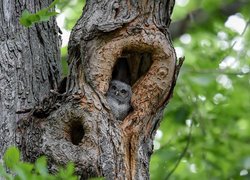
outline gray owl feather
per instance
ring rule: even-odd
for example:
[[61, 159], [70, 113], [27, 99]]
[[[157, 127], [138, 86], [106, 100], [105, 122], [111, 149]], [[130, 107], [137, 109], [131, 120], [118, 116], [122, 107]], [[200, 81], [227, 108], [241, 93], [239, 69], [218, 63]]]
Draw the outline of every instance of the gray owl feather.
[[121, 120], [123, 120], [127, 115], [130, 109], [130, 102], [132, 94], [131, 86], [125, 83], [118, 80], [112, 80], [110, 84], [109, 89], [107, 93], [107, 100], [111, 109], [111, 110], [116, 118], [116, 119]]

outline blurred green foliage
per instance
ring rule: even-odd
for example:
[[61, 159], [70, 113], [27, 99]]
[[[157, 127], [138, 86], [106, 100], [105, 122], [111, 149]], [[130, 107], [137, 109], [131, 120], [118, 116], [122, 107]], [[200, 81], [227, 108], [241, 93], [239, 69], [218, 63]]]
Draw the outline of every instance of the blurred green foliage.
[[63, 28], [67, 30], [71, 30], [80, 16], [82, 15], [82, 11], [85, 4], [85, 0], [60, 0], [56, 7], [59, 11], [65, 15], [64, 26]]
[[[38, 158], [34, 164], [20, 161], [20, 154], [19, 150], [15, 147], [9, 147], [5, 153], [3, 158], [4, 162], [2, 165], [0, 162], [0, 179], [5, 178], [3, 179], [10, 180], [62, 180], [77, 180], [78, 178], [74, 174], [74, 166], [71, 162], [64, 168], [60, 168], [58, 172], [57, 173], [53, 175], [48, 172], [47, 165], [47, 161], [45, 157], [43, 156]], [[5, 170], [8, 169], [8, 171]]]
[[[60, 13], [61, 11], [60, 15], [64, 15], [60, 18], [63, 20], [63, 24], [60, 28], [62, 29], [62, 37], [66, 36], [65, 35], [64, 33], [66, 33], [71, 30], [76, 23], [76, 22], [80, 17], [82, 13], [83, 8], [85, 4], [85, 0], [70, 0], [72, 1], [64, 0], [60, 0], [56, 7], [56, 8]], [[62, 68], [63, 75], [66, 76], [67, 76], [68, 72], [67, 55], [68, 51], [67, 50], [68, 47], [64, 45], [63, 46], [61, 49]]]
[[[162, 122], [155, 139], [155, 151], [151, 158], [150, 167], [150, 175], [152, 180], [160, 180], [164, 179], [179, 180], [188, 180], [192, 179], [196, 180], [217, 180], [228, 179], [245, 180], [250, 179], [250, 29], [249, 25], [250, 19], [250, 5], [248, 4], [241, 7], [237, 13], [230, 17], [226, 16], [220, 14], [222, 7], [227, 3], [235, 2], [235, 0], [222, 1], [214, 0], [176, 0], [176, 3], [173, 16], [173, 22], [185, 18], [191, 11], [200, 9], [207, 13], [208, 19], [202, 23], [196, 23], [197, 18], [192, 21], [184, 34], [178, 38], [174, 39], [174, 45], [179, 56], [184, 55], [186, 59], [180, 73], [174, 93], [174, 96], [165, 110], [164, 120]], [[64, 29], [70, 30], [73, 26], [81, 14], [84, 1], [76, 0], [57, 4], [59, 10], [65, 14]], [[63, 47], [62, 54], [64, 74], [67, 74], [67, 67], [66, 63], [67, 47]], [[232, 23], [235, 27], [229, 27], [227, 24], [231, 18], [237, 19]], [[236, 30], [239, 27], [244, 30], [240, 32]]]
[[62, 68], [62, 72], [64, 76], [67, 76], [68, 72], [67, 56], [68, 51], [67, 50], [67, 46], [65, 46], [61, 48], [61, 54]]
[[[150, 168], [151, 180], [157, 180], [166, 179], [172, 170], [175, 170], [168, 179], [175, 180], [187, 180], [191, 179], [214, 180], [230, 179], [241, 180], [245, 180], [250, 179], [250, 39], [249, 14], [250, 4], [243, 6], [239, 11], [231, 17], [238, 18], [234, 23], [234, 27], [240, 27], [245, 31], [239, 32], [225, 25], [229, 18], [218, 13], [225, 2], [215, 0], [199, 1], [187, 1], [185, 6], [176, 4], [173, 16], [174, 21], [185, 18], [187, 14], [196, 9], [200, 8], [208, 14], [208, 20], [203, 24], [199, 24], [194, 21], [185, 34], [174, 40], [174, 46], [185, 55], [185, 61], [178, 79], [173, 98], [165, 110], [165, 115], [155, 139], [155, 151], [151, 159]], [[184, 156], [181, 156], [187, 144], [188, 148]], [[192, 139], [188, 140], [190, 130]], [[242, 20], [246, 23], [242, 25], [239, 21]]]

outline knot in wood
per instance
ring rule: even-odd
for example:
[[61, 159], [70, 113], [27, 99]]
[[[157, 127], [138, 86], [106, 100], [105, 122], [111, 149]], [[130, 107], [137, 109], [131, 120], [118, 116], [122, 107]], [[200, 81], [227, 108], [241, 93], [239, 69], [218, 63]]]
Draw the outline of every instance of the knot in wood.
[[168, 71], [169, 71], [167, 67], [160, 67], [159, 70], [159, 76], [162, 80], [163, 79], [168, 75]]

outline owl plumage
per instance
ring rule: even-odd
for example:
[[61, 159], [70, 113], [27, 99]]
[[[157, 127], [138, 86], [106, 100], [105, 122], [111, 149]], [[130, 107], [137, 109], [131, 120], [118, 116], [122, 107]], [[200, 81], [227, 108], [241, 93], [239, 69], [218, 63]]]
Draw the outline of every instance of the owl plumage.
[[111, 110], [116, 118], [117, 119], [122, 121], [127, 115], [131, 107], [130, 102], [132, 94], [131, 86], [125, 83], [118, 80], [112, 80], [110, 84], [109, 89], [107, 93], [107, 100], [111, 109]]

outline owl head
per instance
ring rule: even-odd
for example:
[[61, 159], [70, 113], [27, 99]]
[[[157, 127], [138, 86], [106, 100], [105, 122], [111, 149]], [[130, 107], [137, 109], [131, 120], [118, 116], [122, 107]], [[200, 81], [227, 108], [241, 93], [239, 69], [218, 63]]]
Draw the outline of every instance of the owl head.
[[129, 103], [131, 98], [132, 94], [131, 86], [125, 83], [118, 80], [112, 80], [109, 86], [109, 89], [107, 93], [107, 96], [112, 97], [114, 99], [118, 101], [118, 103], [122, 104]]

